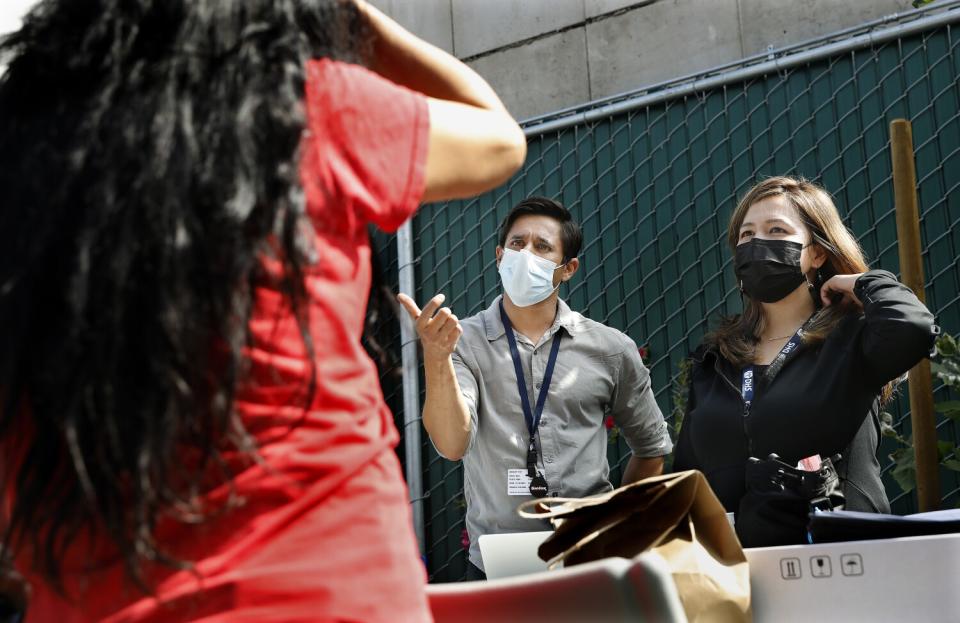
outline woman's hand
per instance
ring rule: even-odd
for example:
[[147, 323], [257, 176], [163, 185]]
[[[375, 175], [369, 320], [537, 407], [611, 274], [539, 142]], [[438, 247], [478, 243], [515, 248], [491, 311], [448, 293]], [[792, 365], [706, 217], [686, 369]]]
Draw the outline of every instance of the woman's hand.
[[862, 311], [863, 307], [862, 302], [858, 299], [854, 293], [855, 284], [862, 273], [858, 274], [849, 274], [837, 275], [831, 278], [824, 283], [819, 294], [825, 307], [837, 304], [842, 306], [851, 305]]

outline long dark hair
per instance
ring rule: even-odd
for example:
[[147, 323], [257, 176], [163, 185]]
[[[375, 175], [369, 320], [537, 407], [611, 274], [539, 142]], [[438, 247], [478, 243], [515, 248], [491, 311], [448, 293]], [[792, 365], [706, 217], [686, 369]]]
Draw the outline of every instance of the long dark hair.
[[59, 560], [68, 545], [86, 530], [102, 531], [116, 545], [131, 576], [139, 581], [146, 560], [181, 566], [152, 535], [160, 515], [196, 522], [207, 512], [194, 501], [215, 472], [220, 483], [232, 479], [223, 457], [229, 452], [256, 459], [256, 448], [233, 410], [233, 395], [244, 374], [241, 351], [248, 342], [251, 292], [262, 256], [273, 255], [284, 265], [283, 290], [297, 316], [308, 353], [313, 350], [306, 324], [302, 272], [309, 261], [298, 233], [305, 215], [297, 159], [303, 128], [304, 65], [308, 58], [327, 57], [362, 63], [369, 53], [364, 21], [352, 2], [343, 0], [45, 0], [28, 15], [21, 30], [0, 41], [0, 56], [10, 64], [0, 83], [0, 427], [3, 445], [2, 493], [14, 491], [3, 537], [7, 547], [31, 546], [34, 568], [60, 586]]

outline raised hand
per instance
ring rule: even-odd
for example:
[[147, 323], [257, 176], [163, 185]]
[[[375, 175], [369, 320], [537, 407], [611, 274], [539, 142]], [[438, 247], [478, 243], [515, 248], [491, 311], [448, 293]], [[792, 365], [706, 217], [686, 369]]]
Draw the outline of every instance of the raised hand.
[[[854, 289], [857, 279], [862, 275], [860, 274], [847, 274], [837, 275], [831, 278], [824, 283], [820, 292], [820, 296], [824, 306], [829, 306], [834, 304], [845, 305], [852, 305], [862, 310], [862, 302], [858, 299], [854, 293]], [[841, 297], [835, 304], [832, 299], [841, 294]]]
[[411, 297], [401, 293], [397, 298], [399, 302], [409, 314], [414, 323], [422, 345], [425, 359], [445, 359], [452, 354], [463, 331], [458, 318], [448, 307], [440, 308], [445, 299], [444, 294], [436, 294], [421, 310]]

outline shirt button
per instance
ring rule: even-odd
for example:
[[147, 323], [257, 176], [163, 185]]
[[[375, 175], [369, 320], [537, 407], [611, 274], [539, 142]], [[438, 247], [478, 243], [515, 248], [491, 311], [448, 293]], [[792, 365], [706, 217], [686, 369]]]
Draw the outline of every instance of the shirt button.
[[553, 461], [553, 457], [551, 456], [548, 456], [544, 458], [547, 463], [552, 463]]
[[536, 382], [535, 385], [536, 388], [539, 389], [541, 388], [541, 382]]

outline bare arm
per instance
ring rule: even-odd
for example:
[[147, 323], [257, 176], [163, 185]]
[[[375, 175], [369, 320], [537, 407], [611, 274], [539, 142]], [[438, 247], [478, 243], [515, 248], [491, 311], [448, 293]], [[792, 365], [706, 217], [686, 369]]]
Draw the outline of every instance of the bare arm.
[[663, 473], [664, 461], [664, 457], [651, 457], [645, 458], [632, 455], [623, 473], [622, 485], [626, 485], [643, 479], [649, 477], [659, 475]]
[[448, 53], [417, 37], [365, 1], [355, 0], [361, 12], [365, 15], [373, 33], [374, 54], [371, 69], [388, 79], [430, 97], [464, 104], [485, 110], [505, 112], [505, 108], [496, 94], [483, 78], [463, 63]]
[[426, 167], [426, 188], [424, 198], [426, 202], [471, 196], [500, 185], [522, 165], [526, 154], [526, 141], [522, 131], [507, 111], [493, 90], [477, 73], [449, 54], [411, 34], [379, 11], [362, 0], [356, 0], [361, 12], [365, 14], [374, 34], [374, 55], [372, 69], [390, 80], [427, 95], [431, 126]]
[[424, 426], [438, 451], [449, 460], [460, 460], [468, 447], [470, 432], [470, 419], [469, 412], [458, 383], [451, 356], [462, 333], [457, 317], [447, 307], [437, 310], [444, 300], [442, 293], [432, 298], [421, 311], [413, 300], [405, 294], [399, 294], [398, 299], [414, 321], [423, 349], [426, 394], [422, 417]]

